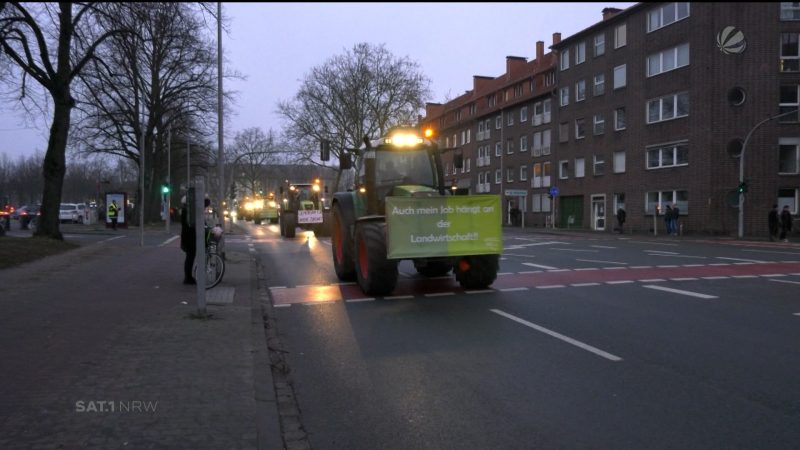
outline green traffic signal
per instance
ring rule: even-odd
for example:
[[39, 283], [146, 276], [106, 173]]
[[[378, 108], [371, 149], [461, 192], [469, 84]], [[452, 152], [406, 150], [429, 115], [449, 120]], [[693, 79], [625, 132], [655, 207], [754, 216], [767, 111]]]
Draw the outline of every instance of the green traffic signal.
[[738, 185], [737, 192], [740, 193], [746, 193], [748, 190], [747, 184], [746, 182], [742, 182]]
[[162, 194], [167, 194], [170, 192], [170, 188], [168, 184], [162, 184], [161, 189]]

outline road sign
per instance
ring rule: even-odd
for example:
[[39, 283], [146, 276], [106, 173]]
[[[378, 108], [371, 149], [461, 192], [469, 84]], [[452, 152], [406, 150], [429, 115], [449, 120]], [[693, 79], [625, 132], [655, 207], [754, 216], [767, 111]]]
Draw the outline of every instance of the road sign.
[[549, 191], [550, 195], [554, 197], [558, 196], [559, 192], [559, 190], [556, 186], [552, 186]]
[[510, 197], [513, 196], [520, 196], [522, 197], [527, 196], [527, 191], [525, 190], [511, 189], [506, 189], [505, 191], [505, 195]]

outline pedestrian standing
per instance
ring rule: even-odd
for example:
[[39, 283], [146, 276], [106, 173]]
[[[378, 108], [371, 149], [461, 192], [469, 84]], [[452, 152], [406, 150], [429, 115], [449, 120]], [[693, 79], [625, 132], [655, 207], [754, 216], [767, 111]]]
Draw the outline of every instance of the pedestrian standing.
[[781, 229], [780, 239], [784, 242], [788, 242], [787, 234], [792, 230], [792, 217], [788, 205], [785, 205], [780, 215]]
[[118, 212], [119, 208], [116, 202], [116, 200], [112, 200], [111, 204], [107, 207], [107, 215], [112, 225], [112, 229], [115, 230], [117, 229]]
[[671, 228], [672, 228], [673, 235], [678, 236], [679, 230], [679, 208], [677, 204], [678, 203], [673, 203], [672, 214]]
[[769, 240], [773, 241], [778, 238], [778, 234], [780, 226], [780, 222], [778, 208], [778, 204], [773, 204], [772, 210], [768, 213], [768, 222]]
[[193, 276], [192, 270], [196, 253], [196, 237], [194, 224], [190, 224], [189, 211], [189, 206], [186, 202], [186, 195], [181, 200], [182, 205], [181, 210], [181, 227], [180, 244], [181, 248], [186, 254], [184, 264], [184, 277], [183, 284], [195, 285], [196, 281]]
[[626, 218], [626, 214], [625, 210], [621, 207], [617, 210], [616, 216], [618, 223], [619, 233], [623, 235], [623, 226], [625, 222]]
[[672, 209], [669, 204], [666, 204], [665, 214], [664, 215], [664, 219], [666, 230], [667, 235], [671, 235], [672, 233]]

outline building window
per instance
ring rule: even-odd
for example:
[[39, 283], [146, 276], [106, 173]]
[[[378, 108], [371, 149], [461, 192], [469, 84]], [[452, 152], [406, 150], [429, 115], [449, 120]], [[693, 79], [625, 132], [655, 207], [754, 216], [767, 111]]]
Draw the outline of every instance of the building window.
[[593, 92], [594, 96], [604, 95], [604, 74], [599, 74], [594, 77], [594, 87]]
[[491, 179], [490, 181], [491, 175], [491, 171], [486, 171], [484, 179], [485, 179], [484, 192], [487, 193], [491, 192]]
[[614, 113], [615, 129], [617, 131], [626, 129], [626, 114], [624, 106], [619, 108], [615, 109]]
[[686, 18], [690, 16], [690, 4], [687, 2], [682, 2], [678, 3], [669, 3], [656, 8], [652, 10], [648, 13], [647, 30], [648, 33], [656, 30]]
[[541, 212], [541, 200], [542, 194], [534, 194], [530, 197], [532, 197], [532, 212]]
[[547, 195], [542, 195], [542, 212], [550, 212], [551, 210], [551, 200], [549, 196]]
[[466, 130], [462, 130], [461, 135], [461, 144], [462, 146], [467, 143], [466, 136]]
[[495, 120], [495, 129], [500, 130], [502, 127], [502, 115], [498, 115]]
[[555, 71], [550, 71], [545, 74], [544, 79], [544, 86], [548, 87], [551, 86], [555, 85]]
[[514, 86], [514, 98], [518, 98], [522, 96], [524, 92], [524, 90], [523, 83], [522, 85], [521, 83]]
[[800, 173], [800, 138], [781, 138], [779, 142], [779, 174], [785, 175], [796, 174]]
[[498, 141], [495, 146], [495, 156], [497, 157], [501, 157], [502, 155], [502, 143]]
[[593, 135], [600, 135], [604, 134], [605, 130], [605, 122], [603, 114], [595, 114], [593, 121]]
[[507, 122], [507, 126], [513, 126], [514, 124], [514, 115], [512, 111], [509, 111], [506, 116]]
[[781, 38], [781, 54], [780, 58], [781, 72], [796, 72], [800, 71], [800, 45], [798, 45], [798, 40], [800, 36], [800, 33], [782, 33]]
[[780, 113], [788, 113], [778, 120], [782, 123], [795, 123], [800, 121], [800, 114], [796, 112], [794, 114], [787, 114], [791, 111], [797, 111], [800, 106], [800, 85], [785, 85], [780, 87]]
[[648, 56], [647, 61], [647, 76], [650, 77], [689, 65], [689, 44], [687, 43], [682, 45], [668, 49], [658, 53]]
[[465, 161], [466, 172], [469, 173], [471, 170], [471, 158], [466, 158]]
[[583, 178], [585, 174], [585, 159], [583, 158], [576, 158], [575, 161], [575, 172], [574, 177], [577, 178]]
[[484, 139], [489, 139], [491, 136], [491, 119], [487, 119], [485, 120], [484, 133]]
[[523, 123], [527, 121], [528, 119], [528, 110], [527, 106], [523, 106], [520, 110], [520, 123]]
[[614, 72], [613, 87], [614, 89], [618, 89], [626, 86], [626, 65], [624, 64], [614, 68]]
[[533, 169], [532, 188], [538, 188], [542, 187], [543, 176], [542, 175], [542, 164], [538, 163], [533, 165]]
[[524, 135], [520, 137], [520, 151], [522, 152], [526, 152], [528, 149], [528, 144], [527, 135]]
[[585, 118], [575, 119], [575, 138], [577, 139], [581, 139], [585, 137]]
[[624, 173], [626, 170], [626, 155], [624, 151], [616, 151], [613, 155], [613, 173]]
[[506, 141], [506, 150], [507, 154], [513, 154], [514, 150], [514, 141], [512, 138], [508, 138]]
[[568, 161], [564, 160], [560, 161], [559, 162], [559, 179], [567, 179], [569, 175], [569, 172]]
[[595, 57], [603, 55], [605, 51], [605, 34], [599, 34], [594, 37], [594, 55]]
[[520, 168], [519, 180], [522, 181], [527, 181], [527, 166], [525, 165], [521, 165]]
[[546, 162], [542, 164], [542, 186], [545, 187], [550, 187], [551, 185], [551, 164], [550, 162]]
[[604, 156], [600, 155], [593, 155], [593, 172], [595, 176], [600, 176], [604, 175]]
[[569, 126], [568, 122], [562, 122], [559, 126], [559, 142], [562, 143], [568, 142], [569, 132]]
[[566, 87], [562, 87], [560, 90], [560, 106], [564, 107], [568, 105], [569, 103], [569, 88], [568, 86]]
[[542, 132], [542, 154], [544, 155], [548, 155], [552, 152], [550, 152], [551, 146], [551, 129], [547, 129]]
[[514, 173], [515, 171], [513, 167], [508, 167], [506, 170], [506, 181], [510, 183], [515, 181], [514, 178]]
[[685, 215], [689, 213], [688, 208], [688, 191], [682, 190], [675, 190], [671, 191], [653, 191], [645, 193], [645, 214], [653, 214], [657, 206], [660, 210], [660, 213], [663, 214], [666, 204], [677, 203], [681, 215]]
[[532, 117], [532, 125], [535, 126], [541, 125], [543, 120], [543, 102], [538, 102], [534, 104], [534, 113]]
[[565, 48], [560, 55], [560, 70], [564, 71], [568, 69], [569, 67], [569, 59], [570, 57], [568, 48]]
[[626, 34], [626, 24], [621, 24], [615, 28], [614, 34], [615, 38], [615, 44], [614, 48], [617, 49], [622, 47], [626, 45], [627, 41]]
[[579, 102], [585, 100], [586, 94], [586, 84], [585, 80], [581, 80], [576, 83], [575, 95], [576, 93], [576, 102]]
[[576, 45], [575, 50], [576, 51], [575, 58], [576, 59], [575, 64], [577, 65], [582, 63], [585, 62], [586, 56], [586, 46], [585, 42], [581, 42]]
[[500, 169], [496, 169], [495, 172], [495, 184], [500, 184], [502, 180], [502, 173]]
[[533, 157], [537, 157], [541, 156], [542, 146], [542, 133], [540, 132], [536, 132], [533, 136], [533, 147], [532, 154], [533, 152]]
[[544, 117], [543, 115], [543, 123], [547, 124], [551, 122], [551, 101], [552, 100], [548, 99], [543, 102]]
[[793, 21], [800, 20], [800, 2], [781, 2], [780, 7], [780, 19], [786, 21]]
[[469, 105], [469, 112], [470, 116], [474, 116], [476, 112], [476, 106], [474, 102]]
[[779, 212], [783, 209], [783, 206], [789, 206], [790, 213], [794, 215], [798, 214], [798, 193], [800, 193], [800, 189], [792, 188], [786, 189], [779, 189], [778, 194], [778, 199], [777, 203]]
[[648, 147], [646, 149], [646, 159], [647, 169], [657, 169], [669, 167], [684, 166], [688, 165], [688, 142], [684, 142]]
[[687, 91], [683, 93], [675, 94], [648, 101], [647, 106], [647, 123], [650, 124], [687, 116], [689, 113], [689, 95]]

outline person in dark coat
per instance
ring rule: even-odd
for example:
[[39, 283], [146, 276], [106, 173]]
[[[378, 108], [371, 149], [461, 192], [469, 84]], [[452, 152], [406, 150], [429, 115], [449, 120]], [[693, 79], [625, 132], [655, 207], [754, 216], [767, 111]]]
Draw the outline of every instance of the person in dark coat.
[[673, 234], [672, 233], [672, 220], [673, 214], [671, 206], [667, 203], [664, 215], [664, 220], [666, 228], [666, 233], [669, 235]]
[[618, 223], [619, 233], [623, 235], [623, 226], [625, 222], [626, 218], [626, 214], [625, 210], [621, 207], [617, 210], [616, 216]]
[[[193, 275], [193, 267], [196, 254], [196, 226], [190, 226], [189, 219], [189, 208], [192, 206], [186, 204], [186, 197], [184, 196], [181, 201], [182, 202], [181, 213], [181, 248], [186, 254], [184, 265], [184, 279], [183, 283], [193, 285], [197, 283]], [[207, 197], [204, 201], [206, 209], [210, 205], [210, 201]]]
[[787, 234], [792, 230], [792, 217], [788, 205], [785, 205], [780, 215], [781, 229], [780, 239], [784, 242], [788, 242]]
[[768, 215], [768, 220], [769, 240], [773, 241], [777, 239], [780, 226], [779, 213], [777, 204], [774, 204], [771, 210]]
[[671, 223], [672, 234], [677, 237], [679, 233], [679, 219], [680, 211], [677, 203], [673, 203]]

